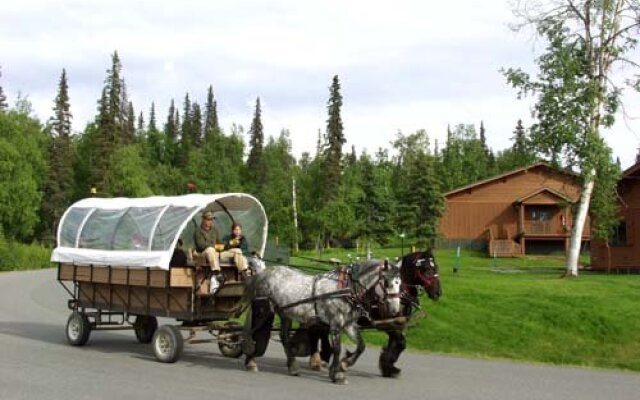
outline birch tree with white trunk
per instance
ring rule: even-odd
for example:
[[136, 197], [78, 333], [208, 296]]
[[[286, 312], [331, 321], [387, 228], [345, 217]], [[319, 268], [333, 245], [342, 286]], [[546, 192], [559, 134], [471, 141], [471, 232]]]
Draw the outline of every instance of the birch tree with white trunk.
[[554, 0], [546, 1], [524, 0], [513, 4], [517, 22], [512, 28], [517, 31], [533, 28], [537, 37], [545, 44], [545, 48], [535, 60], [538, 71], [534, 77], [520, 69], [511, 68], [501, 70], [509, 83], [518, 90], [518, 97], [535, 96], [534, 112], [535, 122], [531, 127], [531, 138], [537, 150], [552, 161], [579, 172], [582, 189], [574, 216], [566, 264], [566, 276], [577, 276], [583, 229], [587, 218], [591, 211], [597, 236], [607, 237], [615, 221], [615, 184], [617, 177], [610, 149], [604, 141], [601, 132], [613, 125], [615, 115], [619, 112], [623, 90], [629, 88], [637, 91], [640, 86], [637, 73], [638, 63], [633, 60], [640, 26], [640, 2], [636, 0]]

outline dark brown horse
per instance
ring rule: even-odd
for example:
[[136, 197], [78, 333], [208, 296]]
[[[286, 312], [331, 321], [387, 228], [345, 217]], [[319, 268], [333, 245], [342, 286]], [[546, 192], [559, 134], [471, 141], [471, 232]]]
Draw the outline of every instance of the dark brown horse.
[[[412, 253], [403, 257], [400, 264], [400, 272], [402, 283], [402, 295], [401, 300], [403, 308], [403, 315], [408, 318], [419, 308], [419, 289], [423, 288], [429, 298], [436, 302], [441, 297], [442, 290], [439, 278], [439, 270], [433, 252], [429, 250]], [[387, 330], [388, 342], [383, 348], [379, 358], [379, 367], [383, 376], [388, 377], [396, 377], [402, 371], [394, 365], [406, 347], [404, 329]]]

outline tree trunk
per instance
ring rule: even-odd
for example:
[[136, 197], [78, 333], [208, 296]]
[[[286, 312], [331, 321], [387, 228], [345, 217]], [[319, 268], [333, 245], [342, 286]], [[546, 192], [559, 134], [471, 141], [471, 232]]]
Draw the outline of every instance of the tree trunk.
[[588, 213], [590, 201], [595, 181], [595, 170], [592, 170], [585, 178], [582, 188], [577, 211], [574, 222], [567, 256], [565, 276], [574, 277], [578, 276], [578, 265], [583, 231]]

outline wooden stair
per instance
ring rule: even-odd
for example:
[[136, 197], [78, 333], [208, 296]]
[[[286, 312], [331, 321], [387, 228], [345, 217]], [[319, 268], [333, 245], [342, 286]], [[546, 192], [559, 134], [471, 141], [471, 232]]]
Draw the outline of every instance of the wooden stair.
[[[488, 252], [490, 257], [516, 257], [522, 255], [521, 249], [521, 245], [515, 241], [511, 239], [507, 238], [495, 238], [493, 234], [493, 230], [489, 227], [486, 232], [488, 241]], [[509, 237], [508, 233], [506, 236]]]

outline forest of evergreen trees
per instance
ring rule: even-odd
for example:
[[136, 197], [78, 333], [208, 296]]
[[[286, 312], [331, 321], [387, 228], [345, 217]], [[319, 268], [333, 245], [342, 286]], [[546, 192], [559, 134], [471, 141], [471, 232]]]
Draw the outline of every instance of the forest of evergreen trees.
[[[165, 121], [157, 121], [154, 103], [137, 110], [128, 97], [121, 60], [115, 52], [100, 94], [95, 118], [80, 131], [72, 129], [72, 111], [66, 72], [62, 70], [50, 120], [43, 122], [34, 117], [28, 99], [20, 97], [11, 108], [0, 84], [0, 238], [11, 241], [27, 242], [38, 241], [52, 245], [57, 222], [64, 211], [75, 200], [92, 195], [134, 197], [184, 194], [192, 191], [207, 193], [238, 191], [252, 193], [265, 205], [270, 222], [270, 237], [282, 244], [309, 247], [334, 241], [363, 240], [385, 246], [402, 232], [420, 244], [437, 238], [437, 223], [444, 206], [442, 194], [451, 189], [534, 162], [536, 158], [521, 122], [515, 121], [511, 147], [497, 153], [487, 146], [484, 125], [458, 125], [448, 128], [446, 144], [432, 143], [424, 129], [410, 134], [397, 133], [387, 148], [380, 148], [374, 154], [343, 149], [346, 139], [341, 116], [343, 101], [338, 75], [332, 78], [328, 94], [326, 128], [318, 133], [316, 151], [296, 157], [292, 154], [290, 132], [284, 128], [278, 137], [264, 137], [260, 99], [256, 99], [254, 114], [247, 132], [239, 123], [223, 129], [219, 123], [217, 101], [212, 86], [207, 87], [206, 104], [200, 105], [187, 94], [179, 101], [171, 100]], [[299, 229], [294, 229], [292, 202], [292, 184], [295, 179], [296, 186]]]

